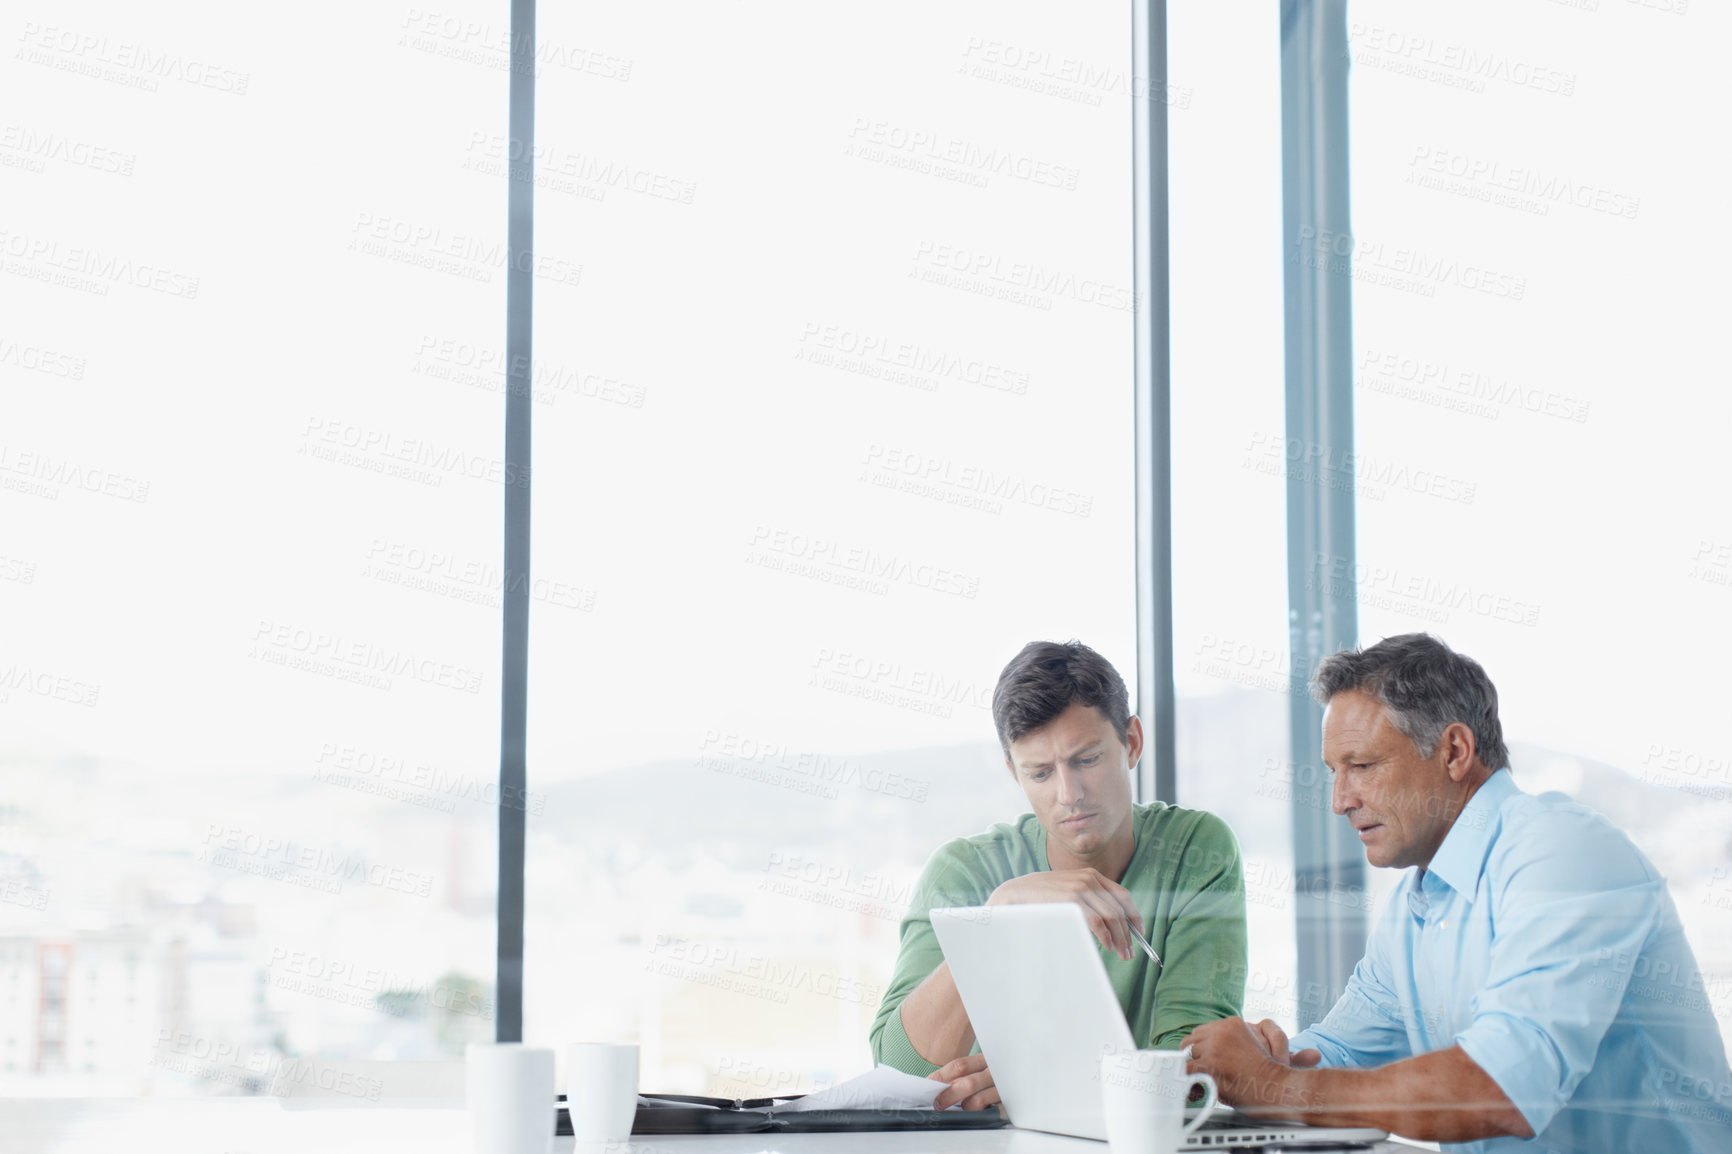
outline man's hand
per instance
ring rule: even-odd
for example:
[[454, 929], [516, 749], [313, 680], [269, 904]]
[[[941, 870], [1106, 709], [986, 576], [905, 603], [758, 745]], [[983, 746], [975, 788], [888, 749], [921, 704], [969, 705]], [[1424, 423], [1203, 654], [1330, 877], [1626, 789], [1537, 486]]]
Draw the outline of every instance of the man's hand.
[[1250, 1027], [1257, 1036], [1265, 1049], [1275, 1061], [1292, 1067], [1309, 1068], [1317, 1066], [1321, 1059], [1321, 1052], [1315, 1049], [1308, 1049], [1290, 1054], [1287, 1036], [1273, 1020], [1265, 1019]]
[[1207, 1073], [1215, 1079], [1222, 1101], [1245, 1110], [1296, 1105], [1287, 1101], [1288, 1069], [1315, 1067], [1322, 1057], [1317, 1050], [1305, 1050], [1289, 1055], [1287, 1035], [1273, 1022], [1265, 1019], [1254, 1026], [1236, 1017], [1201, 1025], [1181, 1043], [1192, 1050], [1187, 1073]]
[[951, 1062], [929, 1075], [931, 1079], [949, 1083], [949, 1087], [938, 1096], [933, 1107], [941, 1110], [958, 1103], [966, 1110], [981, 1110], [1000, 1102], [1001, 1098], [983, 1054], [972, 1054]]
[[1216, 1080], [1221, 1100], [1253, 1116], [1299, 1120], [1318, 1126], [1373, 1127], [1429, 1142], [1462, 1143], [1506, 1136], [1527, 1139], [1535, 1136], [1531, 1125], [1494, 1080], [1457, 1045], [1370, 1069], [1314, 1069], [1321, 1059], [1317, 1050], [1302, 1050], [1286, 1059], [1287, 1037], [1269, 1021], [1253, 1026], [1236, 1017], [1199, 1026], [1184, 1042], [1193, 1050], [1188, 1073], [1208, 1073]]
[[1083, 908], [1091, 930], [1104, 947], [1115, 951], [1122, 960], [1131, 960], [1135, 944], [1128, 927], [1134, 926], [1140, 934], [1143, 930], [1143, 919], [1129, 891], [1092, 868], [1038, 872], [1013, 879], [1000, 885], [988, 899], [987, 905], [1075, 902]]

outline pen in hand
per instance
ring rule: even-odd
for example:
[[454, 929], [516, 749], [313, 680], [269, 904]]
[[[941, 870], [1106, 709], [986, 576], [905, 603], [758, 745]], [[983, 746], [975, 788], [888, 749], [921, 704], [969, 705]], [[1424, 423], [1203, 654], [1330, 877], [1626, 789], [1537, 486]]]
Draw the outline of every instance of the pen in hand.
[[1141, 932], [1134, 925], [1129, 927], [1131, 934], [1136, 942], [1158, 967], [1161, 963], [1161, 959]]

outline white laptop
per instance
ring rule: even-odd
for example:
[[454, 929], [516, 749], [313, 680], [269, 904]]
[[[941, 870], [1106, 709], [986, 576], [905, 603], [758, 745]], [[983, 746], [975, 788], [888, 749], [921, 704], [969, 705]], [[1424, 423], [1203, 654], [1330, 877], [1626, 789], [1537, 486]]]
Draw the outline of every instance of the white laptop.
[[[1106, 1139], [1098, 1072], [1102, 1055], [1136, 1047], [1080, 907], [1073, 903], [932, 909], [930, 918], [1010, 1120], [1016, 1127], [1100, 1140]], [[1302, 1141], [1377, 1142], [1389, 1135], [1374, 1128], [1329, 1128], [1257, 1120], [1223, 1109], [1182, 1142], [1181, 1150], [1196, 1150]]]

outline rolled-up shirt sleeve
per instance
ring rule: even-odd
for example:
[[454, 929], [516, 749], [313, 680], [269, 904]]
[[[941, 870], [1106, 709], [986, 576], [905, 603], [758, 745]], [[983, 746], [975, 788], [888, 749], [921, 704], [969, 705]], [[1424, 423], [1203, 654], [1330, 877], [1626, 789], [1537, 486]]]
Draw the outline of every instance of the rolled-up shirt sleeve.
[[916, 886], [911, 905], [901, 924], [901, 946], [892, 977], [868, 1034], [874, 1061], [923, 1077], [941, 1068], [920, 1055], [907, 1035], [900, 1013], [902, 1002], [944, 961], [943, 953], [930, 919], [931, 908], [982, 905], [988, 896], [983, 883], [941, 848], [928, 862]]
[[1543, 1131], [1592, 1069], [1602, 1040], [1616, 1017], [1644, 945], [1658, 924], [1666, 897], [1664, 883], [1596, 814], [1555, 810], [1535, 816], [1523, 836], [1501, 839], [1487, 870], [1497, 884], [1491, 894], [1496, 930], [1487, 980], [1471, 1004], [1471, 1022], [1455, 1035], [1455, 1043], [1495, 1081], [1537, 1134]]

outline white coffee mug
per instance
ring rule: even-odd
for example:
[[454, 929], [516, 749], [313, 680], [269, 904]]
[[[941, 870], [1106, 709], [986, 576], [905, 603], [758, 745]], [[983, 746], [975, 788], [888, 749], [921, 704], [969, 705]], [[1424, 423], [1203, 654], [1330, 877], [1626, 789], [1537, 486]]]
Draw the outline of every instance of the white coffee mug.
[[575, 1141], [622, 1141], [629, 1138], [635, 1117], [638, 1088], [638, 1046], [600, 1043], [575, 1043], [568, 1046], [566, 1052], [565, 1091]]
[[469, 1044], [466, 1051], [466, 1103], [472, 1118], [475, 1154], [548, 1154], [555, 1127], [556, 1114], [554, 1052], [550, 1049], [528, 1047], [519, 1043]]
[[[1106, 1133], [1112, 1154], [1176, 1154], [1181, 1138], [1201, 1126], [1218, 1100], [1217, 1085], [1208, 1074], [1187, 1075], [1185, 1056], [1178, 1052], [1146, 1050], [1108, 1054], [1101, 1059], [1102, 1100]], [[1186, 1101], [1193, 1086], [1204, 1086], [1207, 1096], [1197, 1116], [1188, 1125], [1184, 1120]]]

